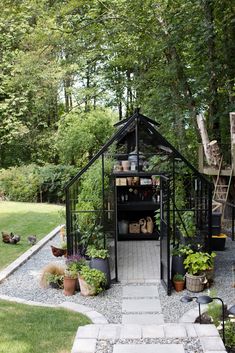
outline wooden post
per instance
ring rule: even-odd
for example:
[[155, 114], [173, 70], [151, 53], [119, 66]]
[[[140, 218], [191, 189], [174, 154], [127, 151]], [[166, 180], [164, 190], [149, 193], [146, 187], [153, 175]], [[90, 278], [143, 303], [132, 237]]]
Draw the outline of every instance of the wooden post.
[[230, 128], [231, 146], [231, 164], [233, 168], [233, 172], [235, 175], [235, 112], [231, 112], [230, 115]]

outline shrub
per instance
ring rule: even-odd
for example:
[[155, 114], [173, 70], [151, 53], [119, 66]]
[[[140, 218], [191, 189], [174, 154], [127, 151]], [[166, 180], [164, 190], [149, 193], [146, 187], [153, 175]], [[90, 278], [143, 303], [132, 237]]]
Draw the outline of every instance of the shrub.
[[12, 167], [6, 170], [2, 169], [0, 173], [0, 190], [9, 200], [20, 201], [33, 202], [37, 201], [37, 197], [40, 184], [39, 176], [36, 171], [35, 165], [27, 165], [29, 166]]
[[13, 167], [0, 171], [0, 193], [2, 194], [10, 200], [15, 201], [34, 202], [39, 201], [44, 202], [59, 203], [64, 201], [64, 186], [71, 178], [75, 173], [75, 169], [70, 166], [48, 164], [42, 167], [32, 164], [27, 166]]

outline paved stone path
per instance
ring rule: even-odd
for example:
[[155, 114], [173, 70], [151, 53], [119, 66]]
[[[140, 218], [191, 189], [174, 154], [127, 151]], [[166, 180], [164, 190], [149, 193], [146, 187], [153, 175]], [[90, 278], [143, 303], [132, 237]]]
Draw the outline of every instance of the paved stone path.
[[143, 325], [156, 324], [160, 324], [164, 323], [164, 319], [161, 310], [161, 305], [158, 292], [158, 289], [156, 285], [130, 285], [123, 287], [122, 313], [122, 324], [139, 324]]
[[[192, 353], [196, 352], [213, 353], [226, 353], [225, 348], [217, 330], [214, 325], [202, 325], [189, 323], [171, 324], [164, 324], [164, 319], [162, 314], [157, 285], [140, 284], [132, 285], [123, 286], [122, 315], [122, 324], [87, 325], [78, 329], [71, 353], [93, 353], [100, 352], [99, 347], [100, 342], [103, 343], [101, 352], [124, 353], [185, 353], [184, 345], [187, 341], [198, 340], [198, 343], [201, 348], [195, 350], [195, 346], [188, 352]], [[168, 342], [177, 338], [177, 343]], [[105, 341], [107, 348], [109, 343], [109, 349], [105, 350]]]
[[119, 241], [118, 244], [118, 276], [119, 280], [123, 283], [142, 283], [156, 282], [160, 280], [160, 241]]

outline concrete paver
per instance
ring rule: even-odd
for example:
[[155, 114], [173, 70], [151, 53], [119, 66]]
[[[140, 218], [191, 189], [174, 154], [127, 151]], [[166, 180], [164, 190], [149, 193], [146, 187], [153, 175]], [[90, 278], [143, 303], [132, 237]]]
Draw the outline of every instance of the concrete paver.
[[100, 330], [99, 331], [99, 337], [97, 338], [107, 340], [112, 340], [119, 339], [120, 335], [121, 328], [120, 325], [116, 325], [110, 324], [109, 325], [105, 325], [101, 326]]
[[155, 286], [147, 285], [149, 286], [143, 285], [139, 285], [133, 286], [135, 285], [129, 286], [131, 285], [123, 287], [123, 297], [159, 297], [158, 290], [158, 289], [156, 285]]
[[185, 352], [182, 344], [144, 344], [146, 345], [140, 344], [129, 344], [131, 345], [125, 344], [118, 344], [114, 345], [113, 353], [183, 353]]
[[164, 327], [165, 335], [166, 338], [186, 338], [187, 336], [187, 332], [185, 328], [185, 327], [174, 324], [176, 325], [169, 325]]
[[75, 339], [73, 347], [71, 353], [95, 353], [96, 345], [96, 339]]
[[163, 324], [164, 322], [164, 318], [163, 314], [156, 313], [158, 314], [123, 314], [122, 317], [122, 323], [125, 324], [133, 324], [146, 325], [159, 324]]
[[161, 312], [161, 308], [160, 301], [159, 299], [154, 299], [150, 298], [152, 299], [123, 299], [122, 306], [122, 312], [136, 312], [134, 313], [141, 312], [145, 313], [148, 312], [150, 313], [155, 312]]
[[219, 336], [219, 333], [215, 326], [211, 324], [206, 325], [202, 325], [198, 324], [199, 325], [195, 325], [195, 329], [198, 335], [203, 337], [204, 336]]
[[[200, 340], [202, 347], [204, 351], [216, 351], [214, 350], [221, 351], [219, 350], [223, 351], [225, 350], [225, 346], [224, 346], [223, 342], [220, 337], [201, 337]], [[206, 326], [205, 324], [204, 326]]]
[[141, 339], [142, 334], [141, 327], [140, 325], [123, 325], [121, 328], [120, 335], [120, 339]]
[[165, 334], [163, 326], [155, 325], [147, 325], [142, 327], [142, 338], [164, 338], [165, 336]]

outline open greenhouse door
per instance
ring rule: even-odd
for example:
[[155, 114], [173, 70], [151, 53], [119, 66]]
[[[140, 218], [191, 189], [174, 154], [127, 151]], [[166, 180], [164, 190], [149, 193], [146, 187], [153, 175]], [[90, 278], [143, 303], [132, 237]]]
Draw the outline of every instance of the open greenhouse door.
[[161, 206], [160, 211], [160, 270], [161, 282], [165, 289], [166, 289], [167, 295], [171, 295], [171, 290], [170, 267], [170, 194], [169, 179], [161, 175], [161, 195], [160, 202]]

